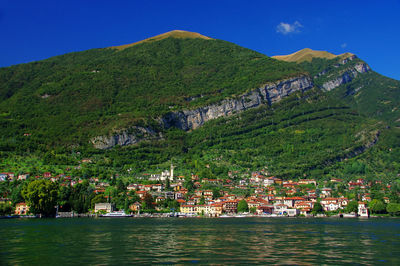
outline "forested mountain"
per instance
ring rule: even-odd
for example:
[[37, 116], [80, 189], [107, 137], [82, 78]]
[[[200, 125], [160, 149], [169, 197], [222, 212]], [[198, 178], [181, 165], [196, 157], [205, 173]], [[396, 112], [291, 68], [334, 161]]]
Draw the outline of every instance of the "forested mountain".
[[325, 52], [305, 49], [289, 56], [272, 58], [225, 41], [212, 39], [196, 33], [174, 31], [132, 44], [72, 53], [35, 62], [0, 69], [0, 122], [2, 130], [0, 141], [1, 170], [32, 173], [48, 170], [59, 172], [76, 165], [84, 158], [91, 158], [92, 164], [75, 169], [75, 174], [85, 176], [97, 175], [106, 176], [111, 173], [130, 174], [158, 171], [173, 160], [182, 174], [197, 173], [203, 177], [226, 177], [229, 171], [245, 172], [263, 169], [271, 174], [284, 178], [365, 176], [369, 178], [396, 178], [400, 168], [399, 100], [400, 82], [375, 73], [364, 61], [349, 53], [338, 56]]

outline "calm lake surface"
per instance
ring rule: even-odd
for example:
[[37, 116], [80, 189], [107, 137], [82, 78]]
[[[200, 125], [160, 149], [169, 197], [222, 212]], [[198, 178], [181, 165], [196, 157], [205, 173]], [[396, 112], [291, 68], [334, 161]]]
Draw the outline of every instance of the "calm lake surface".
[[265, 264], [385, 264], [400, 265], [400, 220], [384, 218], [359, 219], [319, 218], [230, 218], [210, 219], [188, 218], [72, 218], [68, 219], [22, 219], [0, 220], [0, 265], [14, 265], [99, 264], [103, 265], [132, 264], [246, 264], [252, 263]]

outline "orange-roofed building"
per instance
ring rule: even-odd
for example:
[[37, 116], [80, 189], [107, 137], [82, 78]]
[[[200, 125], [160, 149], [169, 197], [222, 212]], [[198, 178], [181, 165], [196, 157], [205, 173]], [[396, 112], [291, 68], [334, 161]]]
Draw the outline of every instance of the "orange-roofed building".
[[29, 206], [24, 202], [20, 202], [22, 203], [17, 203], [15, 209], [15, 214], [20, 215], [26, 215], [29, 211]]

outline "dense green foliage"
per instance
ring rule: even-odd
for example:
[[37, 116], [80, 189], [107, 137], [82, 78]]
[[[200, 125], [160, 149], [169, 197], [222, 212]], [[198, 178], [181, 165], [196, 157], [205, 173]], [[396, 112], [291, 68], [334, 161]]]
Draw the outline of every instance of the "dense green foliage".
[[45, 216], [49, 216], [55, 214], [56, 210], [55, 206], [57, 205], [58, 197], [58, 189], [57, 185], [49, 180], [45, 180], [41, 179], [42, 180], [36, 180], [29, 183], [22, 193], [22, 194], [30, 208], [30, 212], [34, 214], [40, 214]]
[[400, 203], [388, 203], [386, 207], [386, 210], [389, 214], [394, 215], [400, 215]]
[[368, 204], [369, 208], [373, 214], [377, 214], [382, 213], [386, 211], [386, 207], [385, 203], [380, 200], [376, 199], [374, 199]]
[[[383, 120], [387, 122], [399, 125], [400, 121], [395, 121], [400, 118], [400, 109], [398, 108], [400, 100], [400, 81], [395, 80], [381, 75], [373, 71], [362, 74], [362, 78], [358, 78], [335, 89], [330, 93], [332, 98], [338, 100], [342, 100], [354, 108], [360, 113]], [[315, 85], [320, 86], [325, 82], [331, 80], [354, 67], [356, 64], [363, 63], [361, 59], [356, 58], [344, 64], [338, 64], [342, 59], [338, 58], [329, 60], [320, 58], [315, 58], [310, 62], [304, 62], [299, 65], [313, 76]], [[323, 73], [323, 75], [318, 74]]]
[[[24, 133], [30, 133], [30, 144], [87, 144], [88, 137], [109, 133], [111, 130], [149, 123], [155, 125], [154, 119], [171, 110], [190, 108], [237, 95], [262, 84], [298, 74], [302, 70], [294, 64], [278, 61], [258, 53], [224, 41], [216, 40], [166, 38], [160, 41], [143, 43], [121, 51], [110, 49], [96, 49], [59, 56], [38, 62], [14, 66], [7, 68], [0, 68], [0, 125], [4, 129], [2, 137], [16, 137], [19, 142]], [[10, 143], [2, 143], [5, 149]]]
[[316, 202], [313, 207], [312, 209], [312, 213], [315, 214], [325, 213], [324, 212], [323, 208], [320, 202]]
[[333, 91], [334, 97], [343, 99], [350, 105], [355, 108], [361, 113], [387, 122], [395, 126], [399, 126], [400, 111], [399, 107], [400, 97], [400, 82], [386, 77], [372, 71], [363, 75], [363, 78], [357, 79], [350, 83], [342, 86]]
[[[344, 105], [338, 105], [325, 99], [323, 94], [316, 91], [311, 91], [303, 95], [295, 95], [274, 106], [274, 109], [263, 107], [230, 117], [217, 119], [190, 133], [186, 133], [176, 129], [171, 129], [166, 133], [167, 140], [150, 143], [144, 143], [137, 146], [106, 151], [105, 155], [115, 162], [123, 162], [119, 166], [126, 169], [131, 168], [139, 172], [164, 166], [153, 164], [157, 162], [163, 162], [173, 158], [179, 166], [178, 171], [188, 170], [196, 173], [202, 177], [212, 178], [217, 176], [226, 178], [226, 173], [230, 170], [260, 169], [266, 167], [270, 173], [285, 178], [296, 178], [305, 174], [320, 178], [328, 174], [344, 176], [367, 176], [371, 177], [388, 165], [377, 165], [375, 169], [366, 167], [367, 163], [356, 160], [339, 161], [348, 157], [352, 157], [352, 153], [364, 145], [374, 140], [378, 129], [382, 130], [381, 134], [390, 135], [385, 129], [374, 120], [370, 120], [356, 113]], [[392, 167], [394, 173], [397, 168]], [[374, 158], [374, 154], [369, 154]]]
[[248, 202], [247, 204], [246, 200], [243, 199], [238, 202], [237, 211], [240, 213], [247, 212], [249, 211]]
[[6, 203], [0, 203], [0, 216], [11, 215], [13, 210], [13, 208], [12, 204]]
[[[335, 177], [349, 179], [355, 177], [396, 179], [400, 169], [400, 133], [395, 121], [400, 115], [398, 108], [400, 86], [398, 82], [371, 72], [360, 75], [352, 81], [326, 93], [318, 88], [324, 81], [363, 61], [356, 59], [344, 65], [338, 65], [339, 60], [314, 59], [311, 63], [305, 62], [300, 64], [281, 62], [233, 44], [218, 40], [168, 38], [160, 41], [142, 43], [120, 51], [112, 49], [96, 49], [54, 57], [43, 61], [0, 69], [0, 123], [2, 130], [0, 141], [0, 170], [19, 173], [41, 174], [46, 171], [61, 173], [86, 179], [94, 176], [109, 180], [117, 174], [124, 178], [145, 173], [158, 173], [169, 166], [172, 159], [177, 166], [176, 173], [188, 177], [193, 173], [203, 178], [227, 177], [228, 171], [237, 171], [236, 178], [250, 171], [263, 169], [268, 173], [285, 179], [309, 177], [321, 179]], [[314, 78], [315, 88], [304, 93], [296, 93], [271, 106], [263, 106], [238, 114], [209, 121], [201, 128], [188, 133], [175, 128], [160, 129], [155, 119], [166, 112], [193, 108], [239, 95], [266, 82], [277, 80], [307, 72], [313, 77], [323, 71], [324, 75]], [[162, 133], [162, 139], [126, 147], [118, 147], [108, 150], [96, 150], [87, 142], [91, 137], [105, 134], [135, 125], [149, 125]], [[63, 207], [81, 212], [89, 209], [101, 198], [92, 199], [92, 189], [84, 183], [76, 188], [63, 191]], [[111, 189], [105, 193], [122, 208], [129, 203], [119, 190]], [[194, 188], [194, 183], [189, 178], [184, 185], [191, 192]], [[90, 158], [92, 163], [83, 163], [84, 158]], [[15, 201], [21, 200], [15, 192]]]
[[[187, 176], [193, 172], [204, 178], [226, 177], [227, 172], [231, 170], [243, 171], [265, 169], [271, 174], [284, 178], [299, 178], [305, 175], [317, 178], [330, 177], [350, 178], [360, 176], [371, 179], [384, 177], [395, 178], [400, 168], [399, 160], [400, 156], [400, 135], [397, 129], [386, 129], [384, 125], [360, 115], [345, 105], [333, 101], [317, 90], [303, 94], [294, 95], [275, 105], [273, 109], [266, 106], [245, 112], [235, 116], [217, 119], [190, 133], [172, 128], [166, 132], [164, 140], [143, 143], [128, 147], [118, 147], [105, 151], [81, 148], [76, 151], [53, 150], [45, 163], [41, 157], [41, 152], [23, 152], [19, 157], [9, 153], [3, 153], [2, 169], [18, 172], [42, 173], [46, 170], [61, 174], [70, 165], [70, 175], [86, 178], [93, 176], [108, 178], [114, 173], [131, 174], [139, 174], [145, 172], [158, 172], [169, 167], [169, 162], [172, 158], [178, 167], [176, 172]], [[353, 159], [354, 154], [376, 138], [379, 129], [379, 143]], [[94, 163], [82, 164], [79, 170], [73, 168], [81, 159], [91, 157]], [[189, 190], [193, 190], [193, 183], [189, 180], [184, 184]], [[68, 157], [73, 163], [58, 160], [63, 157]]]
[[349, 202], [346, 207], [346, 212], [349, 213], [357, 213], [358, 211], [358, 202], [359, 201], [353, 200]]

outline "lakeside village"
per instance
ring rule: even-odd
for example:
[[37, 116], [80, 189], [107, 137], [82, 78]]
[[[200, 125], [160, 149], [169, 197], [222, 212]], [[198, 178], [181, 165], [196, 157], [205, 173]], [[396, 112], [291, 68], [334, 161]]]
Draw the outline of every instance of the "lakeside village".
[[124, 183], [121, 179], [115, 178], [110, 181], [103, 181], [96, 178], [84, 179], [61, 175], [54, 176], [48, 171], [41, 176], [31, 177], [27, 174], [0, 173], [0, 216], [5, 217], [33, 217], [44, 216], [70, 217], [107, 215], [112, 216], [157, 217], [179, 216], [184, 217], [226, 217], [259, 216], [278, 217], [285, 216], [292, 217], [296, 216], [307, 217], [313, 216], [366, 217], [373, 215], [387, 215], [396, 216], [400, 215], [400, 191], [398, 183], [385, 184], [380, 181], [367, 181], [361, 178], [348, 181], [333, 178], [329, 180], [319, 182], [313, 179], [284, 180], [268, 175], [264, 171], [250, 173], [247, 177], [236, 177], [233, 172], [228, 173], [229, 179], [215, 179], [201, 178], [195, 175], [190, 177], [174, 176], [174, 167], [171, 163], [171, 169], [158, 174], [146, 175], [137, 179], [135, 183]]

